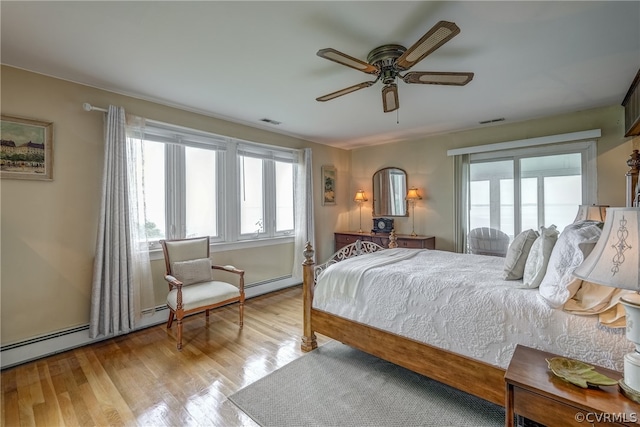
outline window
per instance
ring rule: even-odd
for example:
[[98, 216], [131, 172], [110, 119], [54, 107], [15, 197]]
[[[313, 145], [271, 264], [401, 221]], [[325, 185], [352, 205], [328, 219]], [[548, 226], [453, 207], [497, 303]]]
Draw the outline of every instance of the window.
[[297, 151], [289, 149], [256, 144], [154, 122], [147, 122], [142, 139], [144, 185], [139, 188], [145, 202], [147, 235], [153, 245], [162, 239], [208, 236], [215, 242], [228, 242], [269, 238], [294, 234], [294, 177], [296, 166]]
[[567, 225], [573, 222], [579, 205], [586, 203], [591, 198], [586, 189], [595, 188], [595, 173], [590, 171], [586, 166], [595, 149], [595, 143], [577, 143], [552, 146], [542, 146], [523, 149], [472, 154], [469, 160], [469, 199], [468, 228], [485, 227], [500, 229], [512, 238], [523, 230], [533, 229], [554, 224], [561, 230]]

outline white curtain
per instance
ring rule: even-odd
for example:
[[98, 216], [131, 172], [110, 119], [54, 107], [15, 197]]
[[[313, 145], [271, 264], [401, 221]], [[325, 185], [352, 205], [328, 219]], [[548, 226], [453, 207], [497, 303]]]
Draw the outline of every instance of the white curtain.
[[292, 277], [302, 279], [302, 264], [304, 260], [303, 252], [306, 244], [309, 241], [315, 249], [315, 237], [314, 216], [313, 195], [312, 152], [310, 148], [306, 148], [300, 151], [295, 180], [295, 229], [294, 260], [292, 272]]
[[460, 253], [467, 253], [467, 239], [469, 219], [469, 154], [463, 154], [454, 156], [454, 213], [455, 217], [454, 234], [454, 251]]
[[134, 139], [127, 139], [125, 110], [121, 107], [110, 106], [106, 115], [105, 136], [105, 153], [102, 190], [102, 200], [98, 228], [92, 287], [90, 323], [90, 337], [117, 335], [131, 331], [141, 315], [140, 303], [143, 290], [152, 290], [152, 285], [146, 238], [141, 239], [140, 234], [144, 235], [144, 209], [140, 210], [139, 187], [141, 180], [140, 144], [131, 143]]

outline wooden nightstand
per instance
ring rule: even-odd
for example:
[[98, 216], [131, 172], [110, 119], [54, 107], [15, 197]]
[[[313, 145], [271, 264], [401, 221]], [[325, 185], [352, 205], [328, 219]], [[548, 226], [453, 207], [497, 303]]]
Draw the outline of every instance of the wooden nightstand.
[[[505, 426], [510, 427], [514, 425], [514, 415], [522, 416], [528, 419], [551, 427], [564, 426], [640, 425], [640, 406], [622, 395], [617, 386], [582, 389], [555, 376], [549, 369], [545, 359], [555, 357], [553, 354], [518, 345], [515, 351], [505, 375], [506, 387], [506, 403]], [[598, 372], [615, 379], [621, 379], [621, 373], [596, 366]]]
[[[335, 245], [335, 251], [337, 251], [343, 247], [358, 240], [365, 241], [370, 241], [387, 248], [389, 243], [389, 234], [383, 233], [376, 233], [366, 232], [360, 233], [359, 232], [338, 232], [334, 233]], [[435, 236], [423, 236], [397, 235], [396, 241], [399, 248], [430, 249], [435, 249]]]

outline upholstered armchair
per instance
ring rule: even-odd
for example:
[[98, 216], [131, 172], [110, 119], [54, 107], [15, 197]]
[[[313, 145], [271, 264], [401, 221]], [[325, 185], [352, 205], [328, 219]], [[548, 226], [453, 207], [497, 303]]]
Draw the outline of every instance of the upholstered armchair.
[[[167, 328], [171, 329], [174, 318], [177, 322], [177, 349], [182, 350], [183, 318], [188, 315], [204, 311], [208, 319], [210, 310], [230, 303], [239, 302], [239, 327], [243, 327], [244, 302], [245, 298], [244, 287], [244, 271], [229, 265], [225, 266], [213, 265], [210, 258], [209, 237], [194, 238], [174, 240], [161, 240], [166, 266], [166, 279], [169, 286], [169, 292], [167, 298], [167, 304], [170, 310]], [[221, 270], [238, 276], [238, 286], [223, 281], [213, 280], [212, 275], [213, 270]]]
[[479, 227], [471, 230], [468, 235], [468, 242], [470, 251], [472, 254], [476, 254], [505, 257], [509, 248], [510, 239], [508, 235], [500, 230], [486, 227]]

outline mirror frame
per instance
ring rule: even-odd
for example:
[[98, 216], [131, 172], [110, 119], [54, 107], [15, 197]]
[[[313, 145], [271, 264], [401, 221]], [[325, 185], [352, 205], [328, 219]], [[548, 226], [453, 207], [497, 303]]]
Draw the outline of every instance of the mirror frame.
[[405, 214], [399, 215], [394, 215], [390, 214], [376, 213], [376, 182], [375, 178], [378, 173], [388, 170], [396, 170], [401, 171], [404, 175], [405, 183], [404, 181], [405, 188], [405, 192], [408, 188], [408, 174], [404, 169], [396, 167], [386, 167], [378, 170], [373, 174], [372, 179], [372, 218], [387, 217], [408, 217], [409, 215], [408, 203], [405, 198], [406, 194], [402, 194], [402, 199], [405, 200], [404, 207]]

